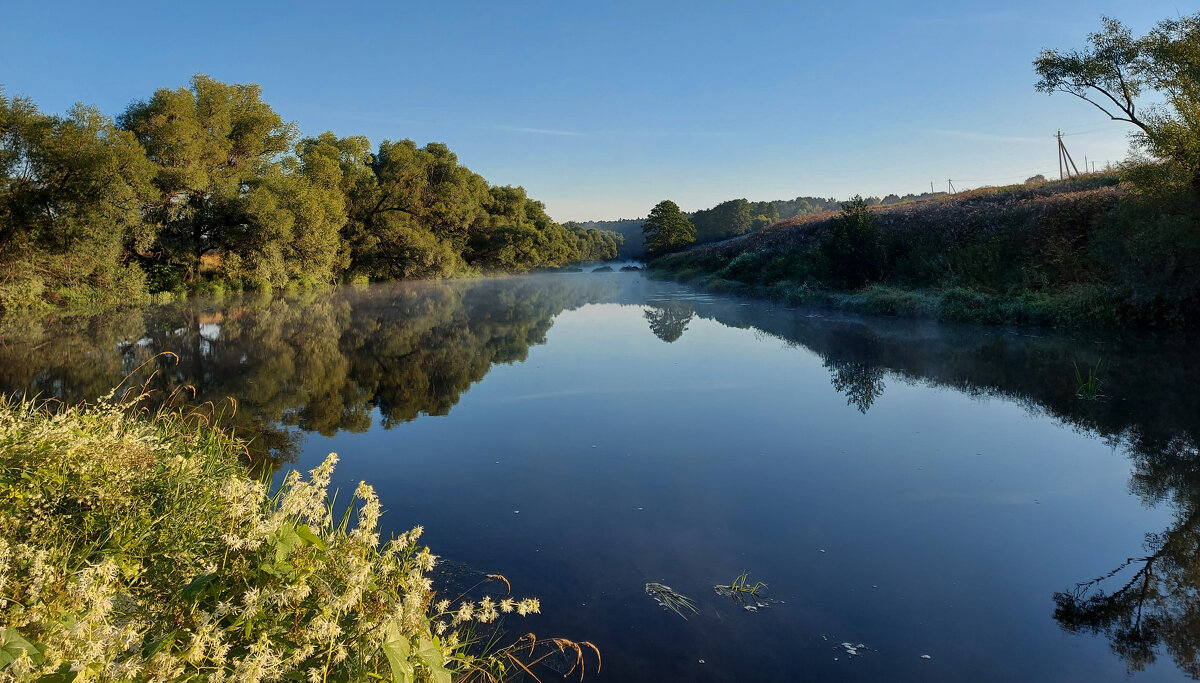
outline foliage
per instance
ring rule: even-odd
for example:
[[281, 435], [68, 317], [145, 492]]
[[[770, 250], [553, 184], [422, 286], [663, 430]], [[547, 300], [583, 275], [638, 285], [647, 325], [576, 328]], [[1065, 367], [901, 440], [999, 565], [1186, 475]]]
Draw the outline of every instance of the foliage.
[[1012, 323], [1088, 327], [1143, 326], [1189, 328], [1200, 324], [1200, 239], [1194, 228], [1200, 221], [1200, 201], [1183, 185], [1158, 180], [1148, 186], [1122, 182], [1124, 177], [1159, 178], [1174, 171], [1161, 165], [1128, 165], [1118, 174], [1093, 175], [1073, 180], [984, 188], [918, 204], [900, 203], [871, 208], [857, 202], [838, 216], [783, 223], [726, 243], [699, 246], [658, 258], [652, 266], [677, 278], [731, 292], [765, 295], [797, 304], [829, 306], [877, 314], [927, 316], [957, 322]]
[[1087, 368], [1087, 375], [1085, 379], [1077, 364], [1073, 362], [1075, 384], [1077, 385], [1076, 396], [1082, 399], [1089, 400], [1096, 400], [1103, 397], [1099, 392], [1103, 382], [1099, 375], [1101, 361], [1099, 358], [1095, 365]]
[[[1114, 120], [1127, 122], [1139, 128], [1132, 138], [1137, 148], [1154, 158], [1178, 167], [1196, 193], [1200, 193], [1200, 14], [1162, 20], [1146, 36], [1135, 38], [1128, 28], [1115, 19], [1104, 16], [1102, 29], [1088, 36], [1089, 46], [1065, 52], [1045, 50], [1033, 64], [1040, 78], [1036, 86], [1042, 93], [1064, 92], [1085, 100]], [[1157, 94], [1162, 101], [1139, 110], [1139, 100], [1144, 92]]]
[[148, 100], [131, 103], [115, 124], [93, 109], [78, 105], [66, 118], [44, 115], [28, 99], [0, 97], [0, 307], [4, 310], [35, 307], [43, 303], [127, 303], [147, 298], [147, 293], [308, 287], [343, 280], [442, 277], [486, 271], [518, 271], [616, 257], [621, 236], [605, 230], [563, 228], [519, 187], [494, 187], [461, 164], [445, 144], [383, 141], [374, 151], [364, 136], [338, 137], [329, 132], [294, 143], [297, 129], [267, 105], [257, 84], [226, 84], [198, 73], [186, 88], [157, 90]]
[[721, 203], [710, 209], [699, 211], [692, 215], [691, 219], [696, 229], [696, 241], [705, 242], [746, 233], [750, 231], [752, 226], [752, 219], [750, 203], [744, 199], [736, 199]]
[[77, 293], [89, 299], [144, 299], [145, 291], [139, 291], [140, 270], [125, 257], [154, 241], [155, 228], [144, 220], [140, 209], [151, 194], [152, 165], [146, 160], [137, 141], [95, 110], [79, 105], [64, 118], [41, 114], [27, 98], [6, 99], [0, 91], [0, 292], [0, 310], [36, 306], [42, 297], [61, 300], [61, 293]]
[[842, 214], [829, 222], [829, 229], [819, 240], [814, 253], [819, 273], [823, 279], [841, 289], [854, 290], [879, 279], [882, 274], [884, 258], [881, 233], [876, 216], [866, 205], [860, 195], [842, 205]]
[[[493, 652], [480, 659], [468, 650], [472, 624], [490, 624], [509, 611], [524, 615], [539, 611], [537, 599], [436, 600], [428, 573], [436, 562], [429, 549], [418, 545], [420, 526], [381, 545], [377, 527], [382, 509], [372, 488], [362, 482], [340, 513], [326, 493], [337, 458], [332, 454], [305, 479], [293, 471], [274, 495], [239, 464], [240, 443], [209, 426], [203, 414], [161, 411], [149, 419], [130, 416], [134, 403], [111, 402], [92, 407], [52, 407], [0, 397], [0, 673], [21, 680], [73, 672], [94, 680], [165, 680], [200, 676], [213, 680], [354, 680], [385, 677], [398, 681], [450, 681], [452, 674], [479, 673], [484, 679], [521, 659], [513, 649]], [[583, 656], [578, 644], [551, 640], [547, 645]], [[535, 645], [526, 637], [517, 643], [524, 649]]]
[[642, 228], [647, 254], [656, 255], [677, 250], [695, 241], [696, 231], [692, 224], [675, 203], [669, 200], [664, 200], [656, 205], [651, 211]]

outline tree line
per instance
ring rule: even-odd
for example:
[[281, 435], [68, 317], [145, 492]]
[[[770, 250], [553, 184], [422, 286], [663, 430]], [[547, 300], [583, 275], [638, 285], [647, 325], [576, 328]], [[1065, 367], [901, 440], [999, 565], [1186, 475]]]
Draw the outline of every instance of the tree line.
[[[839, 210], [843, 202], [833, 198], [798, 196], [793, 199], [753, 202], [743, 198], [724, 201], [711, 208], [684, 214], [695, 227], [695, 243], [713, 242], [755, 231], [779, 221], [802, 216]], [[599, 221], [568, 222], [563, 225], [573, 229], [598, 229], [618, 233], [624, 241], [618, 247], [618, 259], [642, 259], [648, 255], [643, 233], [646, 218]], [[945, 195], [944, 192], [899, 195], [891, 194], [884, 197], [870, 196], [862, 199], [868, 206], [883, 205], [927, 200]]]
[[344, 281], [439, 277], [475, 272], [513, 272], [616, 257], [621, 236], [610, 231], [560, 225], [521, 187], [492, 185], [465, 166], [444, 144], [385, 140], [374, 148], [364, 136], [339, 137], [331, 132], [305, 138], [266, 103], [256, 84], [228, 84], [197, 74], [186, 88], [157, 90], [149, 99], [134, 102], [114, 120], [92, 107], [78, 105], [61, 117], [41, 112], [29, 98], [0, 96], [0, 310], [53, 302], [133, 300], [151, 293], [238, 289], [263, 289]]

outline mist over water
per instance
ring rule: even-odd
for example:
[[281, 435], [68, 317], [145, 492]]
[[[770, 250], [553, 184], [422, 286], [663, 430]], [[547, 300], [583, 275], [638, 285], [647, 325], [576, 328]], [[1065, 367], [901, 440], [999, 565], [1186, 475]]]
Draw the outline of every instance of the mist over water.
[[[586, 680], [1117, 680], [1160, 680], [1200, 674], [1200, 504], [1200, 400], [1194, 390], [1200, 375], [1191, 339], [1105, 337], [837, 316], [712, 295], [618, 271], [461, 282], [393, 284], [280, 297], [234, 297], [88, 316], [0, 320], [0, 389], [75, 401], [102, 396], [125, 377], [164, 393], [194, 386], [196, 404], [236, 397], [237, 411], [222, 419], [248, 437], [258, 461], [280, 469], [313, 467], [331, 450], [343, 456], [335, 483], [346, 491], [365, 478], [382, 496], [388, 532], [423, 524], [432, 550], [466, 573], [501, 573], [518, 594], [541, 597], [543, 615], [507, 623], [514, 637], [527, 631], [593, 641], [604, 654], [603, 670]], [[712, 589], [744, 572], [774, 601], [752, 612]], [[646, 595], [646, 583], [662, 583], [696, 603], [686, 620]]]

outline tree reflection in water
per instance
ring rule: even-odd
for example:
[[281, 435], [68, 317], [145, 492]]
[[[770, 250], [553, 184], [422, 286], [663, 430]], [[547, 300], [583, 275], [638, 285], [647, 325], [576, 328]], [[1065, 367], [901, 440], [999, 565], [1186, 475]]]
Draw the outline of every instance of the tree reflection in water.
[[[557, 313], [589, 303], [615, 301], [646, 306], [644, 316], [654, 334], [668, 343], [678, 339], [698, 315], [732, 328], [752, 329], [815, 354], [829, 371], [832, 387], [863, 413], [881, 397], [886, 383], [916, 383], [1010, 401], [1111, 442], [1130, 457], [1133, 490], [1147, 505], [1170, 504], [1177, 512], [1170, 529], [1147, 537], [1146, 550], [1103, 577], [1054, 595], [1055, 619], [1068, 631], [1104, 636], [1132, 670], [1144, 669], [1164, 651], [1185, 674], [1200, 678], [1200, 397], [1194, 388], [1200, 373], [1200, 358], [1188, 340], [1121, 339], [1099, 340], [890, 320], [832, 319], [730, 299], [684, 300], [675, 285], [567, 276], [475, 282], [405, 284], [274, 297], [262, 295], [113, 312], [98, 316], [53, 315], [36, 318], [0, 317], [0, 390], [77, 401], [102, 396], [137, 367], [150, 360], [151, 387], [163, 394], [190, 384], [199, 403], [237, 397], [238, 411], [224, 419], [242, 435], [253, 436], [253, 454], [274, 463], [294, 457], [304, 432], [366, 431], [378, 419], [385, 429], [423, 414], [443, 415], [495, 364], [522, 361], [532, 345], [542, 343]], [[1080, 401], [1071, 368], [1093, 366], [1104, 356], [1106, 401]], [[154, 356], [163, 350], [179, 353], [180, 361]], [[140, 383], [150, 374], [145, 370], [129, 380]]]
[[847, 405], [852, 405], [865, 415], [869, 409], [882, 394], [885, 387], [884, 376], [886, 371], [881, 367], [865, 363], [825, 359], [824, 366], [832, 371], [831, 381], [835, 390], [847, 396]]
[[130, 384], [146, 383], [159, 396], [190, 396], [189, 404], [220, 404], [234, 396], [238, 410], [222, 412], [222, 425], [251, 440], [251, 457], [276, 464], [294, 459], [305, 431], [331, 436], [339, 431], [363, 432], [370, 428], [377, 410], [385, 429], [424, 415], [444, 415], [458, 402], [460, 395], [496, 364], [525, 360], [531, 345], [542, 344], [555, 316], [567, 309], [612, 297], [615, 284], [607, 280], [568, 279], [549, 287], [533, 278], [479, 282], [423, 283], [310, 293], [281, 297], [252, 295], [119, 312], [102, 316], [48, 316], [32, 321], [9, 318], [0, 323], [0, 391], [78, 402], [103, 396], [131, 373]]
[[655, 336], [667, 343], [674, 342], [680, 338], [695, 315], [695, 308], [690, 302], [681, 300], [666, 300], [668, 301], [649, 303], [643, 314]]
[[[1104, 635], [1131, 671], [1140, 671], [1156, 661], [1158, 648], [1162, 645], [1180, 670], [1193, 678], [1200, 678], [1200, 453], [1192, 437], [1180, 435], [1166, 441], [1159, 448], [1135, 453], [1134, 489], [1150, 503], [1169, 496], [1178, 507], [1175, 526], [1161, 533], [1147, 535], [1145, 546], [1149, 555], [1128, 559], [1104, 576], [1076, 585], [1072, 590], [1054, 594], [1055, 618], [1067, 631]], [[1131, 446], [1143, 449], [1150, 445], [1140, 439]]]

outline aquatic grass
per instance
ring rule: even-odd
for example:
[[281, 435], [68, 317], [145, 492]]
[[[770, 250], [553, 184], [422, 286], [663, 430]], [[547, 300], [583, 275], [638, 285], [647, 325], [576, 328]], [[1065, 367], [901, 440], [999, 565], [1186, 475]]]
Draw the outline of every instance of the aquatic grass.
[[729, 587], [732, 591], [757, 596], [761, 588], [765, 588], [767, 584], [761, 582], [757, 582], [752, 586], [747, 586], [748, 576], [748, 572], [742, 572], [731, 584]]
[[689, 610], [694, 614], [698, 614], [699, 612], [693, 601], [669, 587], [660, 583], [650, 582], [645, 585], [646, 593], [655, 599], [660, 605], [687, 620], [684, 610]]
[[305, 477], [292, 471], [275, 492], [244, 465], [245, 444], [217, 428], [212, 411], [144, 407], [142, 393], [82, 406], [0, 396], [0, 680], [165, 680], [200, 678], [216, 681], [391, 679], [397, 681], [503, 680], [544, 649], [571, 650], [581, 656], [595, 647], [566, 640], [522, 638], [503, 648], [496, 633], [484, 644], [472, 636], [476, 624], [492, 624], [512, 611], [521, 616], [540, 612], [537, 598], [437, 600], [429, 574], [437, 558], [419, 542], [421, 526], [381, 543], [378, 525], [383, 510], [373, 487], [361, 482], [345, 505], [328, 489], [338, 456], [331, 454]]
[[728, 585], [714, 585], [714, 592], [724, 597], [729, 597], [738, 605], [751, 612], [764, 608], [777, 601], [761, 594], [761, 591], [767, 587], [767, 583], [757, 582], [751, 586], [748, 582], [748, 572], [743, 572]]
[[1075, 395], [1079, 398], [1086, 400], [1096, 400], [1104, 397], [1100, 392], [1103, 381], [1098, 375], [1102, 359], [1096, 361], [1095, 366], [1087, 369], [1087, 377], [1084, 378], [1077, 364], [1073, 362], [1075, 382], [1077, 386]]

